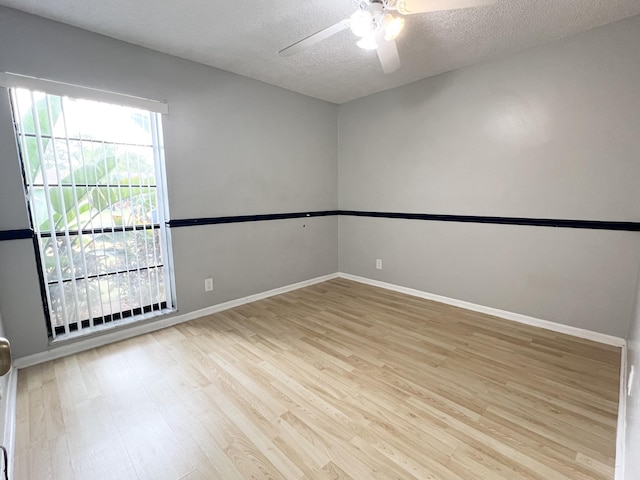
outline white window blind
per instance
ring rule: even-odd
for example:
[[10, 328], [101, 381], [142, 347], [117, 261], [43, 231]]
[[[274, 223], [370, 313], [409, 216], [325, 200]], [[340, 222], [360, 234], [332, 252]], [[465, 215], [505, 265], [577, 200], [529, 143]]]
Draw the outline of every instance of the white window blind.
[[135, 318], [171, 307], [171, 284], [167, 262], [169, 248], [165, 227], [164, 174], [161, 117], [158, 113], [140, 108], [75, 98], [21, 88], [11, 88], [11, 102], [32, 225], [36, 237], [46, 299], [51, 336], [90, 331], [96, 327], [129, 317]]

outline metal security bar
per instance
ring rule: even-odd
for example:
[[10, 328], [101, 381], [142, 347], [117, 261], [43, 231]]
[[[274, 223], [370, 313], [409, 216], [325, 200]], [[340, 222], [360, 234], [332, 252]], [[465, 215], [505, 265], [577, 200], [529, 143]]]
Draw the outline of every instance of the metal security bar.
[[27, 200], [41, 264], [50, 335], [54, 338], [62, 334], [83, 331], [124, 318], [139, 316], [171, 307], [171, 284], [165, 260], [168, 251], [162, 182], [163, 174], [161, 118], [158, 113], [124, 106], [59, 96], [32, 90], [11, 88], [11, 101], [18, 145], [24, 176]]

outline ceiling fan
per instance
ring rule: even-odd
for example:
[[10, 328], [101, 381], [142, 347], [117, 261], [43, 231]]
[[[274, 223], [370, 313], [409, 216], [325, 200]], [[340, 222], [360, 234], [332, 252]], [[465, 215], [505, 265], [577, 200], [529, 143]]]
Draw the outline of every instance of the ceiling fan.
[[[492, 4], [498, 0], [352, 0], [353, 4], [357, 9], [350, 17], [315, 33], [279, 51], [279, 56], [290, 56], [300, 52], [323, 40], [348, 28], [360, 39], [357, 43], [359, 47], [369, 50], [376, 50], [384, 73], [392, 73], [400, 68], [400, 60], [395, 40], [403, 29], [405, 21], [402, 16], [423, 13], [474, 7]], [[390, 12], [398, 12], [401, 16], [395, 16]]]

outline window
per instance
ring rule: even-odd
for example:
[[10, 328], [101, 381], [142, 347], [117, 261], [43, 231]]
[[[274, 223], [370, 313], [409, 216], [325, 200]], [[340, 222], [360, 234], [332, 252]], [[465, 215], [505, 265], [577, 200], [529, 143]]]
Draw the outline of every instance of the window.
[[137, 319], [150, 312], [157, 312], [172, 307], [171, 281], [168, 264], [169, 252], [165, 221], [166, 217], [161, 115], [153, 111], [19, 88], [10, 88], [11, 102], [31, 221], [36, 240], [50, 333], [51, 337], [93, 331], [96, 326], [109, 324], [125, 318]]

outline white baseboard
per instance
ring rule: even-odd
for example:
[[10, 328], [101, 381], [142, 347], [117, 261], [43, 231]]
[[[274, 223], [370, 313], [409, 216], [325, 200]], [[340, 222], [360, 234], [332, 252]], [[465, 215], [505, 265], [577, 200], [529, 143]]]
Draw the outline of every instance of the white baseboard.
[[618, 415], [616, 435], [616, 446], [615, 469], [614, 480], [624, 480], [624, 473], [626, 446], [626, 414], [627, 392], [627, 347], [623, 346], [621, 350], [621, 361], [619, 387], [619, 398]]
[[8, 463], [7, 470], [9, 478], [13, 478], [14, 464], [16, 417], [17, 393], [17, 388], [18, 370], [13, 367], [8, 374], [8, 380], [4, 400], [5, 404], [4, 419], [4, 432], [2, 432], [2, 445], [4, 445], [8, 453]]
[[580, 328], [561, 324], [524, 315], [447, 297], [397, 285], [341, 272], [337, 275], [342, 278], [426, 299], [498, 317], [529, 325], [538, 327], [613, 346], [622, 347], [626, 345], [625, 339]]
[[116, 330], [111, 330], [104, 334], [98, 335], [53, 347], [46, 351], [14, 359], [13, 364], [16, 369], [24, 368], [108, 344], [155, 331], [239, 306], [323, 282], [338, 277], [338, 273], [333, 273], [252, 295], [215, 305], [191, 312], [177, 315]]

